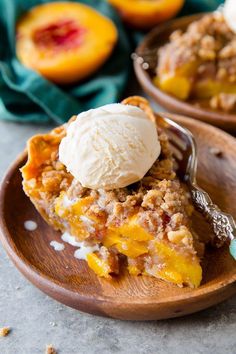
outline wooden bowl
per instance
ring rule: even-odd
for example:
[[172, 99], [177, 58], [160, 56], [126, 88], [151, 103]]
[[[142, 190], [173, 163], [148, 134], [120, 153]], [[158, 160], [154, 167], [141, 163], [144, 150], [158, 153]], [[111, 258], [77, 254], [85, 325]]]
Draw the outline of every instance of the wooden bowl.
[[[24, 164], [26, 157], [25, 152], [10, 168], [2, 184], [0, 195], [0, 212], [1, 240], [6, 251], [18, 269], [35, 285], [47, 294], [57, 300], [76, 309], [93, 314], [126, 320], [152, 320], [163, 319], [190, 314], [221, 302], [236, 293], [236, 263], [229, 254], [227, 245], [222, 249], [208, 249], [203, 262], [203, 280], [199, 289], [181, 288], [158, 279], [145, 276], [131, 276], [124, 272], [119, 277], [109, 280], [98, 278], [87, 266], [85, 262], [73, 257], [74, 248], [66, 243], [64, 251], [56, 252], [50, 245], [50, 241], [55, 240], [60, 241], [60, 233], [55, 231], [45, 223], [22, 190], [20, 168]], [[168, 114], [193, 132], [196, 138], [199, 150], [199, 159], [198, 178], [199, 184], [209, 192], [213, 199], [222, 209], [231, 213], [236, 217], [236, 196], [232, 191], [236, 190], [236, 140], [227, 134], [211, 126], [186, 118]], [[194, 220], [194, 227], [197, 232], [208, 232], [208, 228], [204, 220], [198, 216], [198, 220]], [[39, 227], [34, 231], [27, 231], [24, 227], [25, 220], [35, 220]], [[210, 150], [213, 146], [222, 150], [222, 157], [218, 157], [212, 154]]]
[[[154, 75], [154, 72], [150, 70], [144, 70], [141, 64], [135, 60], [134, 63], [134, 67], [137, 78], [144, 90], [146, 92], [158, 103], [169, 111], [186, 115], [219, 127], [222, 129], [229, 131], [236, 132], [236, 114], [232, 114], [221, 111], [214, 110], [209, 107], [209, 101], [202, 101], [198, 100], [192, 101], [182, 101], [169, 94], [164, 92], [154, 85], [152, 80]], [[189, 24], [203, 16], [203, 14], [197, 14], [172, 20], [156, 27], [150, 32], [146, 36], [136, 50], [136, 51], [141, 57], [145, 57], [145, 53], [156, 48], [157, 49], [167, 43], [169, 37], [172, 32], [178, 29], [185, 30]]]

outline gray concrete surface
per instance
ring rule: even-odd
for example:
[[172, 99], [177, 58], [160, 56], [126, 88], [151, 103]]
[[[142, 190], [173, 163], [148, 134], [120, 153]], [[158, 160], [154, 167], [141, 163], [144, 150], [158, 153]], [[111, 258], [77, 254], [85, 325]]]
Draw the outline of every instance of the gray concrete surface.
[[[227, 301], [215, 307], [187, 317], [163, 321], [149, 322], [125, 322], [92, 316], [76, 311], [58, 303], [42, 293], [32, 285], [17, 271], [0, 245], [0, 327], [9, 326], [13, 329], [8, 337], [0, 338], [0, 354], [44, 354], [46, 344], [52, 343], [60, 354], [91, 354], [96, 353], [108, 354], [112, 353], [145, 354], [230, 354], [236, 353], [236, 298]], [[0, 178], [4, 174], [8, 166], [24, 147], [26, 139], [35, 133], [46, 131], [49, 127], [42, 127], [31, 125], [23, 125], [12, 123], [0, 122]]]

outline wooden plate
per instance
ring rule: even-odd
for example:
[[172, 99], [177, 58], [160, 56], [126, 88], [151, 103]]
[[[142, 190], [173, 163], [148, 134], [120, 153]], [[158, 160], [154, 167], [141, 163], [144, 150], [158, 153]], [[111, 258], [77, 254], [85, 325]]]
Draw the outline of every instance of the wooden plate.
[[[236, 132], [236, 114], [232, 114], [214, 110], [209, 107], [208, 101], [184, 102], [166, 93], [155, 86], [152, 81], [154, 74], [152, 71], [144, 70], [141, 64], [134, 60], [134, 67], [136, 75], [143, 89], [157, 102], [169, 111], [186, 115], [219, 127], [225, 130]], [[146, 56], [142, 53], [146, 53], [156, 48], [163, 46], [168, 40], [170, 35], [174, 30], [179, 29], [185, 30], [189, 24], [203, 16], [202, 14], [193, 15], [176, 19], [156, 27], [150, 32], [147, 35], [136, 50], [141, 57]]]
[[[1, 239], [4, 247], [18, 269], [35, 285], [50, 296], [59, 301], [76, 309], [93, 314], [128, 320], [155, 320], [185, 315], [201, 310], [218, 303], [236, 293], [236, 264], [229, 254], [227, 247], [219, 250], [209, 249], [203, 263], [204, 274], [202, 284], [198, 289], [181, 288], [147, 276], [135, 277], [124, 273], [111, 281], [100, 279], [89, 269], [84, 261], [79, 261], [73, 257], [74, 248], [66, 244], [64, 251], [58, 252], [54, 251], [50, 245], [50, 241], [55, 240], [60, 241], [60, 234], [56, 232], [44, 222], [22, 190], [19, 168], [24, 162], [27, 155], [23, 154], [10, 168], [2, 184], [0, 199]], [[219, 204], [222, 209], [231, 213], [236, 216], [236, 200], [234, 191], [236, 190], [236, 140], [227, 134], [211, 126], [186, 118], [182, 118], [168, 114], [169, 117], [173, 117], [192, 131], [197, 140], [199, 151], [199, 161], [198, 178], [200, 185], [208, 191], [215, 202]], [[24, 225], [25, 220], [36, 220], [38, 227], [33, 233], [25, 230]], [[204, 221], [200, 218], [195, 225], [196, 231], [206, 233], [208, 229]], [[221, 158], [217, 157], [210, 152], [211, 147], [220, 148], [223, 154]]]

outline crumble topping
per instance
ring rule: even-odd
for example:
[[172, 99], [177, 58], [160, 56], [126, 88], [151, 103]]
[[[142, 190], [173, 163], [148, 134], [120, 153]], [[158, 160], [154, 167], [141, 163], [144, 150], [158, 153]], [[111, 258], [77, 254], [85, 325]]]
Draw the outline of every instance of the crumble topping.
[[221, 93], [217, 95], [212, 97], [210, 101], [210, 104], [211, 108], [216, 109], [222, 110], [226, 112], [229, 112], [236, 109], [236, 94], [231, 94]]

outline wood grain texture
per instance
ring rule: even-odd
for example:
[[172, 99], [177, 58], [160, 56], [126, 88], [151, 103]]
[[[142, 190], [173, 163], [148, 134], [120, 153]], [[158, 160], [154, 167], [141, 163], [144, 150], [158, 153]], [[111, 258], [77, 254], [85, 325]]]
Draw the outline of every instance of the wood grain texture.
[[[75, 248], [66, 244], [65, 251], [57, 252], [50, 247], [50, 241], [55, 240], [60, 241], [60, 233], [54, 231], [44, 222], [22, 190], [19, 168], [24, 163], [26, 155], [24, 153], [13, 165], [9, 170], [2, 184], [0, 199], [1, 240], [6, 251], [17, 267], [32, 283], [53, 298], [76, 309], [93, 314], [128, 320], [154, 320], [174, 317], [192, 313], [201, 310], [218, 303], [236, 293], [236, 264], [229, 254], [227, 247], [218, 250], [208, 249], [203, 264], [204, 274], [202, 284], [198, 289], [183, 288], [146, 276], [137, 277], [128, 275], [124, 270], [120, 276], [110, 280], [100, 279], [89, 269], [84, 261], [79, 261], [73, 257]], [[215, 202], [224, 210], [236, 216], [236, 197], [233, 192], [236, 188], [236, 140], [227, 134], [211, 126], [186, 118], [166, 114], [169, 118], [174, 118], [193, 132], [198, 144], [199, 154], [198, 180], [201, 187], [205, 188]], [[198, 233], [209, 233], [209, 228], [199, 216], [194, 222], [194, 227]], [[38, 227], [33, 233], [25, 230], [24, 225], [25, 220], [36, 220]], [[211, 147], [216, 147], [222, 150], [222, 158], [217, 157], [210, 152]]]
[[[141, 64], [134, 60], [134, 67], [136, 75], [145, 92], [151, 96], [157, 102], [166, 109], [171, 112], [183, 114], [219, 127], [227, 131], [236, 132], [236, 114], [226, 113], [226, 112], [214, 110], [209, 107], [208, 101], [202, 101], [198, 100], [186, 102], [178, 99], [161, 90], [154, 85], [152, 81], [153, 73], [143, 69]], [[170, 35], [174, 30], [179, 29], [185, 30], [189, 24], [203, 16], [203, 14], [198, 14], [175, 19], [173, 20], [158, 26], [148, 33], [136, 50], [139, 55], [141, 56], [154, 48], [158, 48], [164, 45], [168, 40]]]

